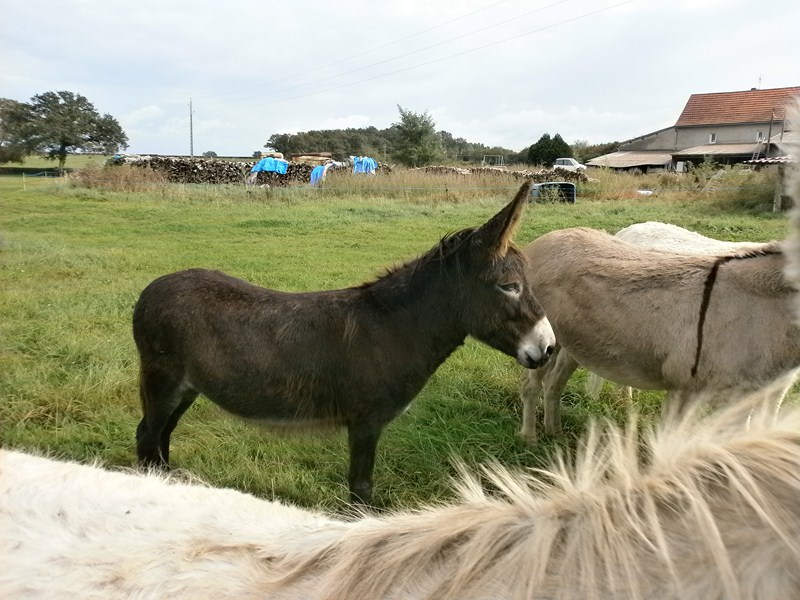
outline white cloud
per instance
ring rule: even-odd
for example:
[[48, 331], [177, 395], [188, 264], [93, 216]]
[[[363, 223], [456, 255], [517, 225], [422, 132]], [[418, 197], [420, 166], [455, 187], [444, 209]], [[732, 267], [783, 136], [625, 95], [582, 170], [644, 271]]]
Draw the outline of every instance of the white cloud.
[[149, 105], [137, 109], [127, 114], [119, 120], [134, 126], [144, 123], [151, 122], [160, 118], [164, 115], [164, 110], [155, 105]]
[[366, 115], [359, 115], [355, 114], [342, 117], [328, 117], [322, 120], [319, 129], [335, 129], [358, 128], [363, 128], [374, 124], [371, 118]]

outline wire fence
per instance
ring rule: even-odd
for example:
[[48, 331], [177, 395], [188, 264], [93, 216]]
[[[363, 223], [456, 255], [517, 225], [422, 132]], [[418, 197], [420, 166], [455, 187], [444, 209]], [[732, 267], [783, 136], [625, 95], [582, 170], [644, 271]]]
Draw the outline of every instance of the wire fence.
[[[115, 192], [149, 194], [162, 198], [207, 198], [285, 200], [318, 198], [392, 197], [415, 201], [437, 200], [459, 202], [494, 196], [512, 194], [519, 188], [520, 180], [512, 178], [507, 180], [483, 179], [479, 185], [468, 176], [458, 177], [432, 174], [422, 175], [409, 179], [394, 176], [368, 177], [361, 175], [341, 176], [314, 186], [310, 182], [293, 182], [288, 185], [264, 185], [248, 186], [244, 179], [239, 183], [176, 183], [163, 180], [122, 181], [113, 177], [103, 177], [101, 172], [85, 182], [74, 174], [45, 170], [21, 175], [22, 192], [46, 185], [66, 186]], [[730, 197], [759, 199], [761, 204], [778, 206], [773, 199], [780, 196], [780, 181], [763, 177], [744, 181], [715, 181], [711, 187], [685, 176], [676, 179], [671, 175], [663, 179], [653, 174], [642, 176], [622, 176], [600, 180], [592, 179], [577, 183], [577, 198], [585, 200], [604, 200], [653, 197], [695, 199], [704, 197], [725, 198]]]
[[66, 179], [65, 175], [64, 175], [50, 171], [42, 171], [37, 173], [22, 173], [22, 185], [23, 191], [27, 191], [28, 185], [41, 179], [51, 180], [58, 179]]

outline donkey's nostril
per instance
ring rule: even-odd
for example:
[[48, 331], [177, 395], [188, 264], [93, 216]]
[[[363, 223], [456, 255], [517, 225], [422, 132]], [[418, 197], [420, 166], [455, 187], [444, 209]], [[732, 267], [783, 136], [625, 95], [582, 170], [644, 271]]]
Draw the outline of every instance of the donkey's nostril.
[[544, 352], [545, 359], [549, 359], [551, 357], [555, 350], [553, 346], [547, 346]]
[[525, 352], [518, 357], [519, 364], [529, 369], [538, 369], [545, 365], [548, 361], [550, 356], [553, 352], [552, 348], [549, 347], [542, 352]]

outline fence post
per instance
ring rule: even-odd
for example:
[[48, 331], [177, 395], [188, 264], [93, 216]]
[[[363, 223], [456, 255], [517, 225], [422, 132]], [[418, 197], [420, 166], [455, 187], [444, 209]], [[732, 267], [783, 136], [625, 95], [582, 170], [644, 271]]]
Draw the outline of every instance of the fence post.
[[781, 212], [783, 207], [782, 204], [782, 196], [784, 179], [785, 175], [785, 171], [783, 165], [778, 165], [778, 173], [777, 182], [775, 186], [773, 200], [773, 212]]

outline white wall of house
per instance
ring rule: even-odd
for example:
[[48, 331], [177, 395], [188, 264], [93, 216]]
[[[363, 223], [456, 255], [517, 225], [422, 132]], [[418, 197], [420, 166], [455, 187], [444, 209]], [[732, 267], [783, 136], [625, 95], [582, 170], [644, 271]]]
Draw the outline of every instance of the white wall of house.
[[[732, 125], [709, 125], [677, 128], [677, 150], [684, 149], [702, 145], [715, 144], [756, 143], [760, 136], [761, 141], [766, 141], [769, 131], [770, 123], [761, 123], [742, 124]], [[773, 134], [776, 128], [773, 123]]]
[[[673, 127], [648, 134], [621, 144], [619, 150], [623, 151], [644, 150], [659, 150], [673, 152], [708, 144], [757, 143], [759, 134], [765, 143], [770, 132], [770, 122], [762, 123], [737, 124], [733, 125], [708, 125], [685, 127]], [[780, 131], [781, 122], [773, 122], [772, 127], [772, 135]]]
[[661, 130], [640, 137], [621, 144], [619, 148], [620, 151], [649, 150], [654, 150], [671, 151], [675, 150], [676, 138], [677, 135], [675, 126]]

